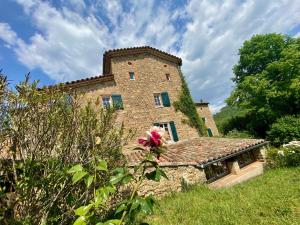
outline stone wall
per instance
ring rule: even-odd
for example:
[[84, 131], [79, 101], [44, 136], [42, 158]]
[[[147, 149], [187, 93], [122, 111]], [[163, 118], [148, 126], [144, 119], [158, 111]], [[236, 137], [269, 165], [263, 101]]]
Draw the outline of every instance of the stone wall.
[[216, 125], [211, 112], [209, 108], [208, 104], [196, 104], [196, 108], [201, 118], [205, 118], [205, 123], [206, 127], [211, 129], [213, 134], [213, 136], [219, 136], [219, 133]]
[[[181, 121], [187, 117], [180, 112], [175, 112], [172, 103], [178, 99], [181, 89], [181, 80], [177, 64], [159, 58], [146, 53], [137, 55], [125, 56], [121, 56], [112, 58], [112, 72], [114, 75], [114, 81], [108, 81], [79, 87], [78, 91], [85, 93], [84, 100], [96, 102], [97, 97], [100, 99], [100, 107], [102, 102], [101, 100], [102, 96], [114, 94], [120, 94], [122, 97], [124, 108], [118, 112], [120, 121], [124, 121], [124, 125], [127, 130], [131, 129], [135, 130], [135, 135], [128, 147], [136, 144], [137, 138], [145, 136], [145, 132], [153, 123], [174, 121], [179, 139], [180, 140], [199, 136], [197, 131]], [[154, 100], [154, 93], [161, 93], [168, 92], [171, 104], [171, 107], [156, 107]], [[129, 72], [134, 72], [135, 76], [135, 80], [129, 80]], [[166, 80], [166, 74], [170, 74], [170, 80]]]
[[145, 180], [142, 185], [141, 190], [140, 188], [139, 194], [144, 195], [148, 195], [152, 194], [153, 195], [160, 196], [168, 194], [172, 192], [177, 192], [181, 191], [183, 187], [182, 183], [183, 181], [189, 184], [204, 183], [206, 180], [205, 174], [203, 169], [197, 168], [193, 166], [179, 166], [175, 167], [161, 167], [168, 177], [168, 179], [162, 178], [160, 182], [157, 182], [149, 180]]

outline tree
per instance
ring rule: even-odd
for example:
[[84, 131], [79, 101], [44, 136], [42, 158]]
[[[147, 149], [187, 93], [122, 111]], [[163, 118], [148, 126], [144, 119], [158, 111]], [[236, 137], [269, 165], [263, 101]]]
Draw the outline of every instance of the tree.
[[237, 84], [227, 101], [228, 105], [233, 106], [237, 106], [247, 120], [247, 130], [256, 136], [265, 137], [267, 131], [275, 120], [285, 115], [294, 115], [300, 112], [300, 38], [294, 38], [279, 34], [267, 34], [263, 35], [255, 35], [249, 40], [244, 42], [242, 47], [239, 51], [239, 62], [233, 67], [234, 75], [233, 81]]

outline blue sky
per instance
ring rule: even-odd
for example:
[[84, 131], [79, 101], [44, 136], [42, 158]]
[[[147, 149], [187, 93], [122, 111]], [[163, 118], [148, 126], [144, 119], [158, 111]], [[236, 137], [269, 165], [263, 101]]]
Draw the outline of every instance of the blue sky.
[[0, 0], [0, 66], [13, 85], [23, 79], [25, 73], [31, 72], [32, 79], [39, 79], [41, 85], [45, 85], [102, 74], [102, 55], [105, 50], [116, 48], [149, 45], [169, 52], [183, 58], [183, 70], [195, 101], [202, 99], [209, 101], [214, 112], [218, 111], [224, 105], [224, 101], [229, 95], [234, 85], [231, 81], [232, 73], [232, 67], [238, 60], [238, 50], [244, 41], [253, 35], [273, 32], [287, 34], [293, 36], [300, 36], [300, 4], [298, 0], [241, 0], [233, 1], [199, 0], [162, 1], [152, 0], [129, 0], [125, 1], [105, 0], [50, 0], [46, 1], [36, 0]]

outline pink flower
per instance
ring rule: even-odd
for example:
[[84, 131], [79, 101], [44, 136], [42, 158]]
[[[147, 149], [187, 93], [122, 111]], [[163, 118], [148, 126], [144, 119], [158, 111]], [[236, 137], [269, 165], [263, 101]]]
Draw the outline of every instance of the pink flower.
[[155, 127], [151, 127], [150, 130], [146, 132], [147, 136], [148, 137], [144, 138], [138, 139], [138, 143], [144, 146], [145, 147], [149, 147], [152, 152], [156, 154], [157, 154], [157, 158], [158, 160], [161, 152], [161, 147], [162, 147], [165, 140], [163, 137], [165, 132], [163, 128], [157, 127], [153, 126]]
[[146, 132], [147, 136], [147, 138], [143, 138], [138, 140], [138, 143], [141, 144], [146, 147], [158, 147], [162, 145], [162, 137], [163, 133], [161, 129], [162, 128], [157, 127], [153, 127], [150, 129], [151, 130]]

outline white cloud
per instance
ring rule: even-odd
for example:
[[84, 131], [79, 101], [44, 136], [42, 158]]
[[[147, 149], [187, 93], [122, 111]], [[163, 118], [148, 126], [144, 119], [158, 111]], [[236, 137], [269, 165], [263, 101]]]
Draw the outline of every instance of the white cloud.
[[219, 110], [232, 89], [233, 83], [229, 80], [232, 75], [231, 67], [238, 61], [237, 53], [244, 40], [257, 33], [278, 32], [286, 33], [300, 24], [300, 5], [297, 0], [257, 1], [253, 0], [237, 1], [232, 0], [224, 1], [192, 0], [188, 2], [186, 6], [175, 7], [173, 1], [166, 1], [162, 2], [151, 0], [146, 1], [136, 0], [128, 0], [122, 4], [116, 0], [91, 1], [75, 0], [61, 0], [61, 6], [55, 6], [48, 2], [36, 0], [17, 0], [31, 20], [36, 29], [36, 33], [26, 42], [21, 40], [8, 24], [0, 23], [0, 38], [13, 48], [20, 62], [31, 69], [38, 68], [57, 81], [63, 81], [76, 79], [101, 73], [102, 54], [105, 50], [113, 48], [148, 45], [180, 55], [183, 59], [183, 69], [195, 100], [203, 99], [210, 102], [214, 111]]
[[17, 36], [16, 34], [7, 23], [0, 23], [0, 39], [1, 39], [9, 45], [14, 45], [17, 41]]
[[299, 1], [238, 1], [212, 1], [204, 0], [200, 2], [196, 0], [192, 0], [186, 8], [187, 14], [191, 17], [191, 21], [187, 26], [187, 31], [184, 33], [182, 46], [179, 53], [183, 56], [183, 67], [194, 96], [197, 101], [200, 96], [211, 103], [214, 111], [218, 110], [224, 103], [224, 99], [229, 96], [233, 83], [229, 80], [232, 76], [232, 66], [237, 62], [238, 58], [237, 54], [240, 47], [245, 40], [250, 38], [253, 34], [273, 32], [287, 33], [300, 22], [300, 6]]

